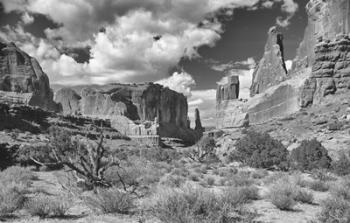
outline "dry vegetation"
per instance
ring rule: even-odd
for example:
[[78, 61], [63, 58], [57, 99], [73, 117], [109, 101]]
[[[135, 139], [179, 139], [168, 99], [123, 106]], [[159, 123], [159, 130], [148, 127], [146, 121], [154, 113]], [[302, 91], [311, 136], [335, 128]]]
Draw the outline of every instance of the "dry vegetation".
[[[344, 167], [350, 162], [347, 154], [343, 153], [338, 161], [332, 161], [320, 143], [315, 140], [306, 141], [290, 155], [281, 143], [273, 139], [269, 135], [255, 132], [246, 132], [246, 137], [240, 141], [238, 149], [231, 156], [231, 163], [222, 163], [214, 155], [214, 138], [204, 138], [192, 149], [179, 150], [158, 148], [124, 149], [106, 147], [102, 136], [95, 142], [83, 137], [76, 137], [55, 127], [51, 132], [51, 139], [49, 144], [31, 151], [26, 148], [18, 149], [13, 157], [14, 162], [0, 173], [0, 217], [4, 220], [34, 219], [34, 223], [43, 219], [49, 220], [74, 222], [75, 220], [109, 222], [101, 219], [109, 216], [113, 219], [125, 219], [121, 222], [157, 222], [180, 223], [215, 222], [219, 223], [242, 222], [264, 222], [264, 213], [263, 208], [267, 207], [280, 215], [297, 213], [311, 207], [317, 209], [311, 220], [315, 222], [350, 222], [350, 180]], [[54, 190], [50, 190], [48, 183], [43, 182], [43, 175], [53, 177]], [[306, 220], [299, 217], [295, 222]], [[39, 165], [46, 168], [31, 168]], [[14, 165], [25, 165], [29, 167], [20, 167]], [[42, 182], [44, 186], [38, 187]]]

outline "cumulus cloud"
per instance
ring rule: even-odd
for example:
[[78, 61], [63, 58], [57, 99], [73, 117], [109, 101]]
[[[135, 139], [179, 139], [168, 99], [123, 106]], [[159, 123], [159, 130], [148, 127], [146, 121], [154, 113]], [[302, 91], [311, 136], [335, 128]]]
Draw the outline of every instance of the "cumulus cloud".
[[34, 17], [29, 14], [28, 12], [24, 12], [21, 17], [22, 20], [24, 24], [28, 25], [29, 24], [33, 23], [34, 21]]
[[251, 69], [255, 68], [256, 64], [255, 58], [251, 57], [243, 61], [233, 61], [226, 63], [221, 63], [217, 61], [208, 60], [208, 61], [206, 62], [211, 63], [211, 69], [215, 70], [216, 71], [224, 72], [226, 73], [234, 69]]
[[[183, 93], [185, 96], [190, 97], [191, 95], [191, 88], [195, 85], [195, 81], [192, 76], [187, 73], [183, 71], [183, 72], [180, 73], [176, 72], [171, 76], [168, 78], [157, 81], [156, 83], [160, 84], [171, 89], [180, 93]], [[199, 101], [195, 102], [198, 103], [198, 102]]]
[[286, 27], [290, 25], [290, 21], [294, 15], [297, 11], [299, 7], [297, 3], [292, 0], [282, 0], [283, 2], [282, 6], [281, 7], [282, 12], [286, 13], [286, 18], [280, 17], [279, 16], [276, 20], [276, 24], [282, 27]]

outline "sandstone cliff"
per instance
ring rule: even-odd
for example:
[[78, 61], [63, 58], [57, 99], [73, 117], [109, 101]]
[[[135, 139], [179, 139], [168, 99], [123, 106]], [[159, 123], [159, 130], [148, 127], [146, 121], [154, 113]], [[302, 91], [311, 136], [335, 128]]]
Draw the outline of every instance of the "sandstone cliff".
[[[6, 92], [27, 93], [31, 94], [26, 102], [28, 105], [37, 106], [47, 110], [56, 110], [57, 106], [53, 101], [53, 92], [51, 91], [48, 78], [41, 68], [38, 62], [27, 54], [19, 49], [14, 43], [4, 43], [0, 42], [0, 91]], [[7, 93], [1, 93], [5, 95]]]
[[319, 39], [335, 40], [337, 34], [341, 34], [343, 33], [348, 34], [350, 31], [350, 0], [312, 0], [307, 4], [306, 9], [308, 16], [308, 24], [305, 31], [304, 38], [297, 51], [297, 55], [294, 61], [293, 65], [294, 69], [297, 69], [305, 67], [311, 67], [315, 60], [315, 53], [314, 49]]
[[114, 128], [127, 135], [154, 135], [158, 134], [162, 137], [169, 137], [185, 139], [187, 141], [193, 141], [195, 137], [187, 125], [188, 106], [186, 97], [181, 94], [157, 84], [149, 83], [144, 84], [114, 84], [103, 87], [99, 87], [100, 90], [93, 88], [87, 88], [83, 89], [80, 95], [72, 90], [62, 89], [57, 92], [55, 98], [57, 103], [61, 104], [64, 114], [80, 114], [86, 116], [110, 119]]
[[350, 37], [347, 35], [338, 35], [334, 41], [322, 41], [317, 44], [315, 48], [315, 61], [313, 64], [311, 77], [307, 80], [301, 93], [301, 105], [305, 107], [313, 103], [320, 103], [325, 96], [338, 92], [349, 92], [350, 86]]
[[264, 54], [261, 60], [255, 70], [253, 74], [253, 78], [251, 87], [250, 92], [251, 96], [258, 94], [263, 92], [270, 87], [275, 85], [287, 79], [287, 71], [284, 60], [283, 37], [281, 33], [275, 27], [271, 27], [268, 33], [268, 39], [265, 48]]

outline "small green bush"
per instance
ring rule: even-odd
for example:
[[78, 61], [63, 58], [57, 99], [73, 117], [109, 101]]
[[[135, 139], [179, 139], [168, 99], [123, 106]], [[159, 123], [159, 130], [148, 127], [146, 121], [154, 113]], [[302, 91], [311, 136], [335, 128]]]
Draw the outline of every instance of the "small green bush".
[[248, 131], [245, 136], [238, 141], [236, 146], [236, 150], [230, 155], [233, 160], [236, 160], [255, 168], [266, 168], [264, 169], [276, 168], [284, 170], [288, 169], [288, 162], [287, 155], [288, 157], [288, 152], [281, 142], [272, 138], [268, 133], [260, 133], [253, 131]]
[[302, 171], [308, 170], [309, 171], [315, 169], [326, 169], [330, 168], [331, 164], [331, 159], [327, 151], [317, 139], [314, 139], [310, 140], [304, 140], [302, 141], [300, 146], [293, 150], [291, 154], [291, 164], [293, 167]]
[[42, 218], [55, 217], [64, 217], [69, 209], [73, 206], [72, 205], [71, 201], [67, 198], [63, 196], [57, 196], [59, 197], [45, 195], [41, 194], [37, 194], [32, 198], [30, 198], [26, 205], [26, 208], [31, 215], [34, 216], [38, 216]]
[[110, 188], [106, 189], [102, 189], [100, 190], [95, 194], [85, 197], [85, 201], [88, 206], [93, 210], [97, 212], [97, 213], [101, 213], [105, 214], [112, 213], [127, 214], [131, 212], [131, 211], [134, 207], [134, 200], [131, 196], [130, 194], [123, 192], [116, 188]]

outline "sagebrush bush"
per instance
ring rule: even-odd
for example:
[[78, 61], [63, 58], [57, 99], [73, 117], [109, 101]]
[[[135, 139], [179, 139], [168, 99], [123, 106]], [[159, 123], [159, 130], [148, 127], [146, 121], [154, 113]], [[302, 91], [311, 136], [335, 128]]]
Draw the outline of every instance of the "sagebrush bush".
[[244, 173], [240, 172], [239, 173], [232, 175], [228, 177], [227, 178], [228, 184], [231, 186], [237, 186], [235, 187], [244, 186], [249, 186], [255, 183], [255, 180], [251, 178], [250, 177], [250, 176]]
[[114, 187], [106, 189], [101, 189], [95, 194], [90, 195], [85, 197], [84, 200], [86, 203], [90, 208], [98, 213], [109, 214], [107, 213], [112, 213], [127, 214], [131, 212], [134, 207], [134, 200], [132, 196], [128, 193], [120, 191], [118, 188], [112, 188]]
[[232, 186], [224, 190], [223, 195], [223, 199], [233, 207], [238, 207], [243, 204], [247, 203], [254, 200], [258, 200], [260, 198], [259, 193], [259, 191], [257, 187], [253, 186], [235, 187]]
[[42, 194], [36, 194], [34, 197], [30, 198], [26, 204], [26, 208], [31, 215], [34, 216], [38, 216], [42, 218], [55, 217], [64, 217], [69, 209], [72, 207], [72, 203], [67, 197], [63, 196], [50, 196]]
[[[201, 223], [246, 222], [252, 222], [256, 216], [253, 213], [241, 211], [237, 211], [232, 205], [230, 199], [223, 199], [224, 196], [220, 196], [212, 192], [207, 191], [203, 189], [184, 188], [175, 190], [175, 189], [159, 191], [151, 208], [151, 213], [162, 222], [169, 223]], [[236, 214], [230, 215], [235, 212]]]
[[171, 187], [180, 187], [186, 182], [186, 178], [185, 178], [181, 176], [178, 176], [169, 175], [165, 176], [165, 177], [161, 179], [160, 184], [163, 185]]
[[323, 201], [321, 205], [322, 209], [320, 214], [318, 220], [323, 223], [346, 223], [350, 222], [350, 202], [349, 202], [344, 199], [340, 197], [333, 196]]
[[327, 151], [320, 142], [315, 139], [311, 139], [313, 140], [302, 140], [301, 145], [294, 149], [291, 153], [290, 160], [291, 158], [291, 164], [293, 167], [302, 171], [308, 170], [309, 171], [315, 169], [323, 169], [321, 168], [328, 169], [331, 165], [332, 161]]
[[0, 217], [11, 215], [13, 212], [22, 208], [24, 204], [25, 200], [25, 195], [27, 186], [21, 183], [9, 182], [7, 182], [1, 181], [0, 186]]
[[260, 133], [253, 131], [248, 131], [245, 136], [238, 141], [236, 146], [236, 150], [230, 155], [233, 160], [236, 160], [241, 162], [252, 167], [259, 168], [277, 168], [285, 170], [288, 168], [288, 158], [287, 160], [288, 152], [287, 150], [280, 141], [274, 139], [267, 133]]
[[7, 168], [8, 167], [14, 165], [16, 161], [16, 155], [15, 155], [18, 149], [18, 146], [10, 146], [9, 144], [5, 143], [0, 143], [0, 171]]

